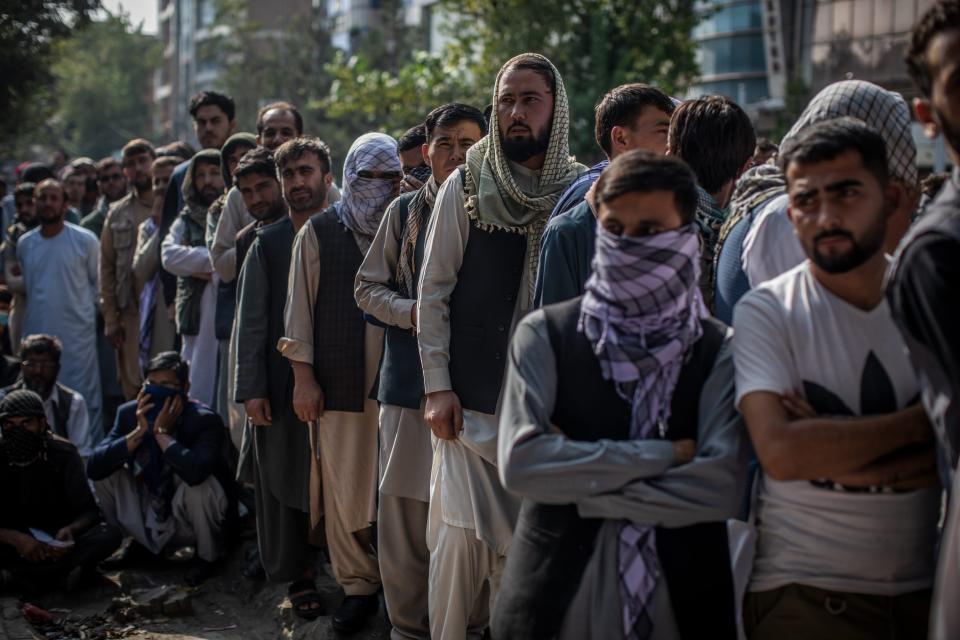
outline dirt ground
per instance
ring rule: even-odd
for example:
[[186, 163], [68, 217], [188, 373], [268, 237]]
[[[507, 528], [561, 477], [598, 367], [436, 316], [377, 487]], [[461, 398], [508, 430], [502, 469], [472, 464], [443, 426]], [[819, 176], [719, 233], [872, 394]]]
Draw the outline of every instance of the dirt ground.
[[[274, 640], [279, 638], [294, 640], [322, 640], [347, 637], [332, 629], [331, 618], [343, 596], [327, 565], [317, 582], [327, 614], [309, 623], [295, 617], [286, 597], [286, 585], [246, 579], [241, 574], [243, 551], [251, 545], [248, 541], [234, 549], [215, 576], [193, 590], [182, 585], [184, 566], [134, 566], [105, 574], [103, 583], [74, 593], [50, 592], [25, 600], [52, 614], [55, 619], [53, 623], [28, 625], [23, 616], [24, 602], [9, 594], [0, 594], [0, 638], [7, 640], [236, 640]], [[349, 637], [361, 640], [386, 640], [390, 635], [381, 598], [380, 612], [361, 631]]]

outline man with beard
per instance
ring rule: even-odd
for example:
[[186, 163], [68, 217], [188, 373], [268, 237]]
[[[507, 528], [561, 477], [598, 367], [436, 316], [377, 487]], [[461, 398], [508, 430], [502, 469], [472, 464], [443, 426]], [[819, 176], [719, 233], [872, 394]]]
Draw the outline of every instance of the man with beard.
[[55, 434], [72, 442], [83, 460], [87, 459], [104, 434], [101, 425], [90, 425], [85, 399], [81, 395], [57, 381], [61, 365], [62, 345], [57, 338], [47, 335], [29, 335], [21, 342], [19, 355], [21, 360], [22, 376], [16, 383], [2, 390], [0, 398], [18, 389], [27, 389], [36, 393], [42, 400], [47, 424]]
[[914, 100], [914, 110], [928, 137], [943, 133], [954, 169], [937, 196], [927, 207], [925, 214], [904, 239], [897, 257], [897, 264], [888, 286], [888, 296], [895, 319], [905, 339], [912, 363], [919, 374], [924, 404], [938, 438], [939, 466], [942, 481], [952, 492], [951, 507], [943, 535], [932, 619], [931, 637], [956, 637], [960, 632], [960, 609], [955, 605], [960, 594], [960, 501], [958, 497], [959, 474], [955, 471], [960, 451], [960, 341], [956, 336], [960, 310], [956, 294], [960, 280], [960, 121], [960, 85], [958, 71], [960, 56], [960, 0], [939, 0], [914, 27], [907, 63], [911, 74], [922, 94]]
[[734, 407], [732, 331], [705, 315], [698, 287], [699, 241], [695, 220], [697, 194], [694, 173], [680, 160], [637, 150], [618, 155], [602, 173], [595, 190], [598, 223], [594, 269], [583, 296], [533, 312], [522, 320], [512, 341], [499, 443], [500, 477], [508, 489], [524, 498], [494, 615], [493, 638], [736, 638], [736, 613], [726, 521], [736, 513], [745, 487], [748, 443], [741, 418]]
[[100, 196], [93, 211], [81, 220], [80, 226], [89, 230], [96, 236], [100, 238], [110, 205], [126, 195], [128, 186], [126, 177], [123, 172], [121, 163], [109, 156], [97, 162], [97, 183]]
[[757, 494], [758, 545], [743, 612], [747, 636], [758, 640], [792, 638], [926, 637], [941, 497], [929, 422], [918, 400], [919, 385], [884, 296], [883, 281], [889, 262], [883, 251], [887, 220], [895, 213], [902, 191], [890, 183], [883, 139], [860, 120], [843, 117], [814, 125], [782, 145], [779, 162], [787, 181], [790, 220], [809, 260], [744, 295], [734, 313], [737, 400], [763, 471]]
[[16, 254], [17, 243], [22, 235], [39, 224], [36, 219], [35, 182], [21, 182], [14, 190], [16, 213], [15, 221], [6, 231], [2, 251], [5, 281], [13, 297], [8, 322], [9, 337], [11, 345], [19, 345], [23, 319], [26, 312], [26, 293], [21, 266]]
[[138, 293], [132, 267], [138, 228], [151, 214], [154, 196], [152, 185], [151, 166], [156, 156], [153, 147], [147, 140], [135, 139], [127, 143], [122, 150], [123, 172], [132, 188], [129, 194], [110, 207], [101, 235], [100, 274], [100, 306], [104, 319], [104, 334], [116, 351], [117, 372], [125, 400], [133, 400], [141, 383], [139, 351], [139, 314]]
[[430, 551], [429, 613], [432, 638], [439, 640], [482, 634], [488, 618], [487, 602], [494, 600], [500, 575], [509, 547], [519, 501], [501, 486], [496, 469], [497, 428], [508, 341], [517, 322], [531, 308], [541, 234], [558, 197], [584, 167], [570, 160], [568, 150], [569, 111], [561, 75], [545, 57], [527, 53], [507, 61], [496, 78], [489, 135], [468, 150], [465, 167], [453, 173], [440, 188], [426, 237], [417, 311], [419, 353], [424, 368], [425, 420], [438, 440], [431, 478], [430, 515], [427, 540]]
[[154, 199], [150, 217], [143, 221], [138, 228], [137, 242], [132, 265], [138, 297], [140, 319], [139, 336], [140, 365], [142, 369], [148, 360], [162, 352], [174, 350], [176, 335], [172, 306], [167, 304], [162, 293], [160, 277], [159, 226], [164, 193], [176, 166], [182, 162], [182, 158], [174, 156], [158, 156], [151, 165], [151, 170]]
[[479, 110], [456, 102], [433, 109], [425, 120], [426, 139], [420, 150], [432, 173], [422, 189], [402, 195], [390, 205], [356, 277], [355, 296], [360, 309], [387, 325], [377, 393], [380, 409], [380, 475], [378, 509], [378, 557], [388, 616], [396, 636], [429, 639], [428, 614], [429, 551], [426, 542], [432, 448], [429, 428], [423, 419], [423, 378], [415, 335], [417, 286], [427, 228], [440, 184], [465, 160], [467, 150], [486, 134], [487, 121]]
[[217, 149], [204, 149], [196, 154], [190, 162], [183, 184], [184, 207], [161, 244], [161, 262], [164, 269], [177, 277], [175, 304], [177, 333], [182, 337], [181, 355], [190, 367], [190, 382], [193, 396], [208, 407], [213, 405], [217, 365], [217, 342], [214, 329], [216, 305], [216, 275], [212, 268], [204, 236], [208, 208], [223, 191], [223, 178], [220, 168], [220, 155]]
[[[315, 586], [309, 542], [310, 484], [310, 443], [308, 429], [297, 417], [292, 406], [293, 378], [290, 364], [275, 347], [284, 334], [284, 309], [287, 296], [290, 261], [294, 238], [316, 208], [325, 209], [324, 203], [294, 199], [288, 192], [301, 183], [295, 168], [302, 161], [321, 169], [310, 176], [310, 187], [321, 199], [332, 179], [329, 154], [324, 144], [316, 139], [302, 138], [285, 143], [278, 148], [281, 182], [277, 181], [278, 169], [269, 150], [259, 147], [245, 156], [237, 170], [236, 182], [247, 209], [258, 219], [258, 227], [248, 226], [237, 240], [238, 261], [243, 265], [239, 277], [236, 334], [238, 346], [233, 397], [244, 405], [251, 429], [244, 437], [252, 446], [243, 446], [243, 452], [249, 459], [256, 498], [258, 548], [261, 562], [270, 581], [291, 581], [288, 593], [296, 615], [311, 620], [323, 613], [321, 599]], [[280, 188], [294, 205], [287, 211]]]
[[372, 557], [371, 523], [375, 522], [378, 406], [369, 394], [377, 373], [384, 330], [365, 322], [352, 294], [355, 276], [378, 228], [386, 206], [398, 193], [402, 172], [395, 139], [383, 134], [370, 132], [355, 140], [344, 161], [342, 199], [324, 210], [325, 190], [320, 183], [329, 179], [318, 154], [291, 142], [290, 151], [280, 154], [277, 162], [290, 210], [318, 213], [297, 233], [293, 248], [285, 313], [285, 330], [278, 347], [291, 364], [295, 378], [291, 404], [299, 420], [311, 426], [310, 528], [317, 526], [322, 511], [333, 573], [347, 596], [333, 617], [334, 628], [346, 632], [355, 631], [377, 610], [380, 579], [376, 562]]
[[79, 224], [79, 221], [93, 210], [98, 194], [96, 167], [92, 159], [84, 157], [74, 159], [64, 170], [62, 179], [67, 196], [69, 211], [67, 221], [73, 224]]
[[48, 590], [59, 580], [70, 591], [95, 574], [98, 563], [109, 556], [121, 543], [121, 534], [117, 529], [104, 524], [98, 507], [85, 477], [83, 461], [72, 443], [51, 432], [42, 399], [33, 391], [15, 389], [0, 400], [0, 484], [4, 489], [0, 494], [0, 575], [10, 573], [22, 589], [42, 593]]
[[95, 428], [102, 424], [101, 411], [101, 387], [97, 354], [96, 301], [98, 293], [99, 243], [91, 232], [64, 221], [66, 202], [62, 185], [56, 180], [48, 179], [39, 183], [36, 189], [37, 215], [40, 225], [22, 236], [16, 249], [23, 272], [26, 296], [29, 301], [23, 324], [23, 335], [42, 334], [57, 336], [63, 347], [59, 381], [82, 395], [86, 401], [91, 425]]

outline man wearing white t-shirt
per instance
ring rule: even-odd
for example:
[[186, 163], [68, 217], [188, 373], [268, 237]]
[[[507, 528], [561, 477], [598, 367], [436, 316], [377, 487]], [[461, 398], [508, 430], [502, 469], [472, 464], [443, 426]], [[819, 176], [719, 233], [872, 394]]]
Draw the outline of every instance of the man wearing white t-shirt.
[[935, 472], [931, 429], [918, 399], [918, 383], [884, 296], [883, 281], [888, 262], [883, 250], [887, 219], [896, 210], [901, 190], [891, 187], [882, 138], [858, 119], [841, 118], [814, 125], [783, 149], [780, 162], [786, 176], [790, 219], [809, 260], [747, 294], [736, 307], [734, 319], [737, 404], [743, 414], [763, 470], [757, 503], [758, 549], [744, 607], [744, 626], [750, 639], [914, 637], [925, 639], [933, 574], [941, 488]]

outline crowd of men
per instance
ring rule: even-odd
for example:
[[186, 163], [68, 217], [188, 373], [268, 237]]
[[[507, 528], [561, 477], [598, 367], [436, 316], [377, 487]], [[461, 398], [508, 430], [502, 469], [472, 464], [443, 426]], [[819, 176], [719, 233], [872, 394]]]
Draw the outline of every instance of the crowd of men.
[[[5, 339], [17, 356], [3, 359], [0, 422], [0, 586], [84, 585], [127, 537], [126, 553], [166, 557], [195, 548], [186, 582], [197, 586], [215, 572], [246, 518], [255, 518], [257, 551], [246, 558], [245, 576], [287, 583], [290, 604], [304, 620], [330, 614], [338, 631], [357, 631], [377, 612], [381, 590], [393, 638], [800, 638], [947, 638], [960, 636], [960, 501], [953, 499], [960, 442], [960, 345], [954, 336], [960, 272], [960, 1], [939, 0], [913, 29], [907, 66], [919, 89], [912, 114], [931, 138], [943, 134], [954, 170], [948, 177], [920, 182], [910, 107], [902, 96], [860, 79], [836, 82], [816, 94], [780, 144], [758, 138], [742, 107], [720, 95], [679, 101], [644, 83], [613, 87], [595, 106], [596, 141], [607, 159], [588, 169], [569, 155], [570, 112], [561, 73], [542, 55], [526, 53], [507, 60], [496, 77], [490, 111], [454, 102], [436, 107], [398, 140], [372, 131], [352, 142], [337, 184], [330, 151], [286, 101], [261, 108], [252, 133], [237, 133], [233, 100], [218, 92], [202, 91], [189, 104], [201, 150], [131, 139], [117, 159], [25, 166], [4, 206]], [[325, 611], [315, 578], [325, 556], [345, 597], [334, 612]]]

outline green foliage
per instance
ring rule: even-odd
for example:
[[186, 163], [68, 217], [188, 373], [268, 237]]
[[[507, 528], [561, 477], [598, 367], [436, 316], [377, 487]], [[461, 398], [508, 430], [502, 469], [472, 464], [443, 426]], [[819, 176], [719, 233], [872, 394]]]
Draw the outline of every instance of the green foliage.
[[55, 141], [71, 155], [86, 155], [97, 159], [119, 150], [128, 140], [138, 137], [150, 138], [152, 130], [152, 75], [160, 63], [160, 50], [156, 39], [142, 33], [142, 27], [133, 28], [127, 15], [108, 15], [105, 20], [93, 22], [56, 46], [57, 61], [53, 65], [56, 87], [56, 110], [52, 128]]
[[675, 96], [688, 86], [698, 73], [690, 34], [698, 19], [691, 0], [442, 0], [442, 6], [455, 16], [446, 30], [451, 40], [452, 61], [467, 66], [484, 94], [492, 97], [493, 82], [501, 65], [512, 56], [527, 51], [541, 53], [549, 58], [562, 74], [571, 108], [571, 151], [583, 159], [596, 159], [602, 155], [593, 138], [593, 107], [608, 89], [627, 82], [642, 82], [654, 85]]
[[37, 130], [52, 107], [51, 91], [54, 78], [50, 68], [54, 60], [56, 43], [69, 35], [72, 29], [81, 29], [89, 20], [91, 14], [99, 5], [99, 0], [0, 0], [0, 124], [0, 143], [5, 147], [12, 147], [26, 130]]

